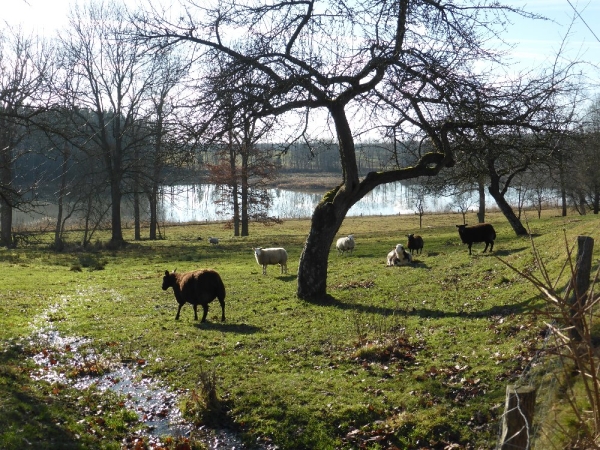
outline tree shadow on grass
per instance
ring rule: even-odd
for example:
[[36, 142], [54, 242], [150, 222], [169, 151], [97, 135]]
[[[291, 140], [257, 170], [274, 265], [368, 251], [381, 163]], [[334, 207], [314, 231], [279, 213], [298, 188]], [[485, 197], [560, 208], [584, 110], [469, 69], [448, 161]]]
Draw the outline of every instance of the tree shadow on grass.
[[441, 318], [448, 317], [477, 318], [496, 316], [507, 316], [513, 314], [520, 314], [531, 310], [530, 306], [538, 297], [532, 297], [521, 302], [510, 305], [494, 306], [485, 310], [473, 311], [443, 311], [432, 308], [412, 308], [402, 309], [371, 305], [352, 302], [344, 302], [337, 299], [328, 293], [324, 298], [316, 301], [310, 301], [311, 304], [326, 307], [335, 307], [344, 310], [348, 310], [363, 313], [377, 314], [385, 316], [391, 315], [414, 316], [425, 318], [437, 317]]
[[226, 333], [233, 333], [237, 334], [248, 335], [256, 333], [262, 330], [262, 328], [257, 326], [249, 325], [244, 323], [202, 322], [194, 323], [194, 327], [203, 330], [220, 331]]
[[504, 257], [508, 256], [512, 254], [524, 252], [531, 247], [521, 247], [523, 248], [519, 248], [507, 250], [494, 250], [492, 255], [498, 257]]
[[278, 277], [276, 278], [282, 281], [289, 282], [293, 281], [297, 279], [297, 274], [290, 274], [292, 275], [287, 275]]

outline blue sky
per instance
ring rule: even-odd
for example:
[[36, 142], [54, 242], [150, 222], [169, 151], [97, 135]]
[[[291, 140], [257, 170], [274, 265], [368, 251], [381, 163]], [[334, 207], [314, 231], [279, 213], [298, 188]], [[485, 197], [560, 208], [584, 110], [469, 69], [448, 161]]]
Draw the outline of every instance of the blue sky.
[[[505, 37], [507, 42], [517, 46], [512, 55], [519, 67], [534, 68], [553, 62], [564, 38], [568, 37], [564, 55], [569, 60], [584, 60], [590, 64], [586, 66], [587, 74], [596, 79], [600, 87], [600, 0], [530, 0], [526, 1], [504, 0], [516, 7], [524, 7], [528, 11], [549, 17], [549, 21], [534, 21], [515, 18]], [[0, 19], [14, 25], [21, 23], [27, 28], [50, 34], [56, 29], [66, 24], [69, 6], [74, 0], [0, 0]], [[137, 4], [138, 0], [126, 0], [131, 5]], [[574, 8], [578, 10], [582, 18], [576, 15]]]
[[[543, 21], [535, 21], [518, 19], [509, 28], [506, 38], [508, 42], [517, 46], [512, 56], [525, 67], [532, 67], [553, 62], [565, 38], [564, 49], [565, 58], [570, 61], [577, 60], [583, 60], [590, 64], [587, 68], [589, 74], [600, 82], [600, 0], [569, 0], [545, 0], [532, 0], [525, 2], [517, 2], [513, 4], [525, 7], [528, 11], [545, 16], [551, 20]], [[579, 12], [580, 16], [576, 14], [575, 9]]]

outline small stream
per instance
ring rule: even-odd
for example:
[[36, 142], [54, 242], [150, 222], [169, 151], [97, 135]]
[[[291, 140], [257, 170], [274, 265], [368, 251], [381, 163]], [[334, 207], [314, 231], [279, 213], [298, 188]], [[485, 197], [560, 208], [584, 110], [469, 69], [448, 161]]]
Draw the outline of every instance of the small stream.
[[[245, 449], [243, 443], [233, 432], [226, 430], [199, 429], [185, 420], [177, 405], [183, 392], [175, 392], [158, 381], [144, 375], [141, 369], [147, 363], [140, 359], [123, 359], [114, 355], [99, 354], [93, 349], [91, 340], [86, 338], [62, 336], [51, 324], [38, 317], [34, 322], [39, 325], [44, 322], [28, 339], [29, 348], [41, 349], [30, 358], [35, 362], [35, 368], [31, 373], [31, 377], [36, 380], [43, 380], [51, 384], [66, 385], [81, 391], [94, 387], [102, 392], [109, 391], [122, 395], [124, 406], [128, 409], [137, 413], [140, 422], [135, 431], [136, 435], [148, 439], [151, 448], [160, 447], [161, 437], [190, 437], [193, 431], [194, 439], [203, 441], [209, 449]], [[54, 305], [50, 310], [56, 310], [59, 306]]]

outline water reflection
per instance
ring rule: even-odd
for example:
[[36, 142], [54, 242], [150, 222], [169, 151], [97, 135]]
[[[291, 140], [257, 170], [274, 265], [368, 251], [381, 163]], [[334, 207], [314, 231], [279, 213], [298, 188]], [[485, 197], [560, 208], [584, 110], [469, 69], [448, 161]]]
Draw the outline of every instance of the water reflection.
[[[220, 191], [217, 186], [209, 185], [192, 185], [165, 187], [161, 206], [164, 220], [171, 222], [210, 221], [228, 219], [232, 213], [216, 203], [220, 197]], [[414, 214], [417, 210], [417, 194], [411, 188], [400, 183], [390, 183], [376, 188], [353, 206], [347, 216], [362, 216], [408, 214]], [[318, 202], [322, 199], [323, 193], [304, 192], [274, 188], [269, 190], [273, 202], [267, 215], [284, 219], [306, 218], [311, 216]], [[448, 209], [451, 200], [445, 197], [426, 196], [424, 206], [426, 212], [440, 212]]]

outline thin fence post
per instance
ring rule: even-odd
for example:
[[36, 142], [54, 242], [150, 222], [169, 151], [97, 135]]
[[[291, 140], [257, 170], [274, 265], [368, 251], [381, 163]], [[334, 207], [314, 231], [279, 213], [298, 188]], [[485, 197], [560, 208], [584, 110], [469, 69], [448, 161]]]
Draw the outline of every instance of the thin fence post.
[[532, 431], [532, 426], [534, 415], [536, 395], [536, 388], [529, 386], [524, 386], [508, 385], [506, 391], [506, 396], [505, 409], [502, 421], [502, 433], [496, 450], [527, 450], [531, 447]]
[[571, 337], [580, 342], [582, 338], [581, 332], [583, 331], [583, 314], [588, 291], [590, 284], [590, 279], [594, 239], [587, 236], [577, 236], [578, 249], [576, 259], [575, 276], [572, 287], [573, 293], [570, 299], [572, 328]]

